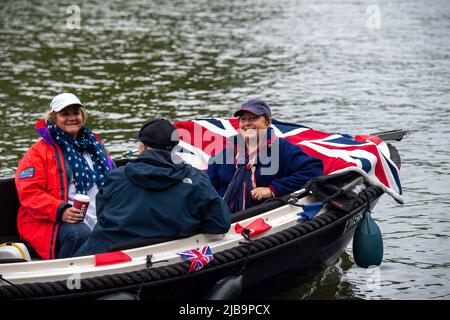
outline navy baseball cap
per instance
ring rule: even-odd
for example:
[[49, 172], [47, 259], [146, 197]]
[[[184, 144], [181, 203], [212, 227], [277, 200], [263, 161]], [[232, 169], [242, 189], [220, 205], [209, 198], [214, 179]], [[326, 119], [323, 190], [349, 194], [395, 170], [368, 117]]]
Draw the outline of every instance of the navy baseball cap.
[[178, 132], [175, 128], [170, 121], [164, 118], [156, 118], [150, 120], [145, 123], [140, 130], [132, 134], [132, 138], [139, 140], [146, 145], [152, 148], [162, 149], [167, 150], [172, 150], [172, 148], [178, 144], [179, 140], [179, 136]]
[[271, 118], [271, 110], [270, 108], [264, 101], [260, 100], [253, 99], [248, 101], [241, 105], [240, 109], [234, 112], [234, 117], [238, 117], [244, 112], [249, 112], [255, 115], [259, 116], [264, 115], [270, 118]]

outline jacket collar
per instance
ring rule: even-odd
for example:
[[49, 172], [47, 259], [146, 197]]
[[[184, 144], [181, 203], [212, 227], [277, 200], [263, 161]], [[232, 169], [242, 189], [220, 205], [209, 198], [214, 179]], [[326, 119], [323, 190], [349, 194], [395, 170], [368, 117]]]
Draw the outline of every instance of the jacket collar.
[[40, 136], [41, 136], [46, 143], [52, 145], [56, 145], [56, 143], [47, 127], [46, 120], [45, 118], [40, 119], [35, 125], [35, 128]]
[[183, 166], [184, 162], [181, 157], [180, 157], [171, 151], [166, 150], [149, 148], [143, 152], [135, 159], [130, 160], [130, 162], [144, 162], [166, 167], [171, 167], [175, 168], [181, 165]]

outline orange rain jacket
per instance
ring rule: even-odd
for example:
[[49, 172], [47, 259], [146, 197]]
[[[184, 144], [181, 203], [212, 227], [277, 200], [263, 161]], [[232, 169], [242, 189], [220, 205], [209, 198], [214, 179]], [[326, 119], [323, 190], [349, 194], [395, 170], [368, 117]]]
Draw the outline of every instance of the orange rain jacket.
[[[54, 259], [59, 225], [64, 210], [72, 205], [67, 203], [69, 183], [72, 178], [72, 173], [70, 165], [66, 157], [51, 135], [46, 125], [45, 119], [41, 119], [34, 127], [43, 138], [31, 146], [19, 163], [15, 178], [16, 187], [21, 205], [18, 212], [17, 223], [20, 237], [31, 245], [42, 259]], [[114, 165], [100, 140], [98, 135], [94, 134], [101, 145], [111, 171]]]

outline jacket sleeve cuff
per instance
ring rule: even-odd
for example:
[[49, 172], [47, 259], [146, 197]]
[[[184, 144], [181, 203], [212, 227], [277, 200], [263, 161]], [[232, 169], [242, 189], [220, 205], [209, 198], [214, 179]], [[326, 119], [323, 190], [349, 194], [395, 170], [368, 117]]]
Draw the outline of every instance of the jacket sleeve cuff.
[[66, 208], [71, 207], [71, 205], [69, 203], [63, 202], [58, 206], [56, 214], [56, 222], [61, 222], [61, 219], [63, 214]]
[[277, 194], [276, 190], [273, 185], [269, 185], [268, 187], [271, 191], [272, 192], [272, 196], [275, 197], [277, 196]]

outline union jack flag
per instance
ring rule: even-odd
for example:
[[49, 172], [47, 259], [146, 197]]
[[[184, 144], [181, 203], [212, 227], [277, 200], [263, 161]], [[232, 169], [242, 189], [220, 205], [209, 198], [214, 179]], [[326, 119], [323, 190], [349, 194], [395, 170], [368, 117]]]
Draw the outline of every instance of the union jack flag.
[[[353, 170], [363, 175], [368, 183], [378, 186], [400, 203], [404, 202], [402, 195], [402, 189], [399, 176], [399, 168], [392, 161], [389, 156], [389, 149], [386, 143], [380, 139], [367, 139], [367, 136], [353, 136], [346, 134], [328, 133], [316, 130], [300, 125], [282, 122], [273, 119], [271, 126], [276, 136], [285, 139], [298, 146], [308, 155], [322, 159], [324, 166], [323, 174], [326, 175]], [[177, 122], [173, 124], [180, 133], [180, 146], [183, 150], [180, 155], [184, 160], [200, 170], [207, 170], [209, 158], [223, 149], [228, 138], [239, 133], [238, 118], [232, 118], [225, 119], [219, 118], [210, 118]]]
[[194, 271], [198, 271], [206, 265], [213, 260], [213, 256], [212, 251], [208, 244], [200, 248], [202, 249], [198, 248], [192, 249], [176, 253], [181, 256], [183, 260], [187, 260], [191, 262], [190, 267], [188, 271], [188, 274]]

